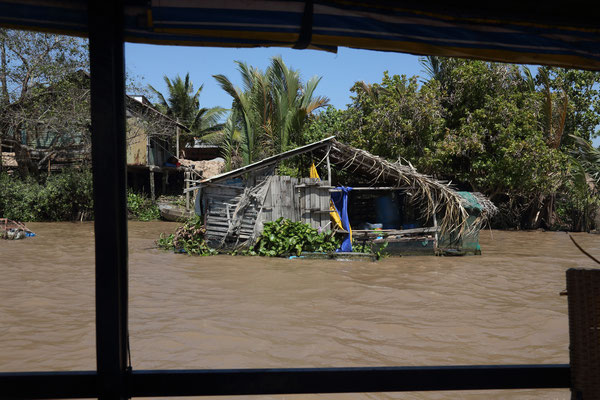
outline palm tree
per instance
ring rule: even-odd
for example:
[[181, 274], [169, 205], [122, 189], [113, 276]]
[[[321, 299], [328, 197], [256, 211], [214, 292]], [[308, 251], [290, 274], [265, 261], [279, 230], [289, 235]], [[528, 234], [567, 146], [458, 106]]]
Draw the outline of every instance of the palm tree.
[[441, 58], [437, 56], [423, 56], [419, 58], [419, 62], [422, 66], [424, 70], [423, 70], [430, 80], [434, 79], [441, 82], [442, 78], [442, 65]]
[[[569, 98], [564, 88], [560, 94], [556, 93], [552, 93], [551, 88], [550, 70], [546, 67], [539, 67], [538, 74], [542, 87], [542, 92], [544, 96], [542, 113], [543, 117], [542, 125], [546, 136], [548, 145], [552, 148], [558, 149], [562, 141], [563, 135], [565, 128], [569, 104]], [[562, 104], [555, 100], [560, 99]]]
[[[571, 155], [581, 166], [581, 171], [589, 176], [596, 186], [600, 186], [600, 150], [592, 146], [592, 144], [579, 136], [573, 135], [569, 135], [573, 140], [575, 145], [573, 150], [571, 151]], [[577, 177], [582, 181], [581, 176]]]
[[[558, 92], [552, 92], [551, 71], [548, 67], [539, 67], [535, 78], [529, 67], [523, 65], [522, 70], [523, 72], [522, 81], [527, 91], [532, 94], [536, 93], [539, 87], [539, 96], [537, 102], [540, 118], [540, 127], [544, 134], [547, 146], [551, 149], [556, 150], [560, 148], [565, 130], [567, 116], [569, 105], [569, 98], [565, 90]], [[534, 220], [534, 228], [544, 219], [548, 226], [553, 226], [556, 217], [555, 208], [556, 192], [552, 192], [549, 196], [541, 195], [538, 199], [538, 209], [542, 211], [539, 212]], [[586, 176], [576, 158], [572, 158], [575, 172], [574, 177], [576, 189], [582, 193], [586, 190], [581, 177]], [[583, 143], [576, 140], [576, 144], [582, 149], [587, 149]]]
[[[221, 107], [205, 108], [200, 108], [199, 98], [204, 86], [203, 84], [195, 92], [188, 73], [183, 80], [178, 74], [173, 80], [164, 75], [164, 80], [167, 86], [168, 92], [167, 97], [149, 84], [149, 89], [158, 96], [159, 102], [156, 106], [160, 111], [173, 118], [190, 128], [192, 135], [199, 136], [204, 136], [222, 130], [224, 124], [220, 122], [227, 110]], [[192, 138], [188, 136], [188, 141]]]
[[579, 214], [574, 221], [573, 230], [588, 230], [592, 227], [594, 216], [598, 211], [597, 203], [598, 199], [600, 183], [600, 150], [592, 146], [590, 142], [576, 135], [569, 135], [574, 143], [574, 147], [571, 151], [571, 163], [572, 167], [571, 172], [572, 181], [575, 191], [575, 204], [579, 205]]
[[298, 71], [288, 68], [280, 57], [274, 57], [265, 72], [241, 62], [236, 62], [242, 78], [243, 89], [234, 86], [232, 82], [224, 75], [215, 75], [214, 77], [222, 88], [233, 98], [233, 112], [235, 116], [235, 123], [241, 134], [241, 148], [244, 164], [251, 163], [263, 157], [286, 150], [295, 145], [303, 144], [302, 131], [309, 115], [319, 108], [328, 104], [328, 98], [320, 96], [315, 97], [314, 93], [321, 78], [315, 77], [303, 85]]
[[267, 86], [266, 77], [259, 70], [239, 61], [235, 61], [241, 74], [245, 90], [235, 87], [228, 78], [223, 75], [215, 75], [214, 77], [222, 88], [233, 98], [231, 123], [239, 128], [241, 139], [241, 150], [244, 165], [250, 164], [260, 158], [260, 154], [261, 147], [258, 142], [259, 136], [258, 131], [266, 126], [266, 115], [269, 115], [268, 108], [270, 101]]

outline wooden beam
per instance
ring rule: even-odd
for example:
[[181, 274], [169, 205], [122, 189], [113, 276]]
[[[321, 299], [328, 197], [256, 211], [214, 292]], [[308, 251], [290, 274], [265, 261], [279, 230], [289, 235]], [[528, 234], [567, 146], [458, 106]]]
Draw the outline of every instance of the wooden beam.
[[331, 186], [333, 185], [332, 180], [331, 169], [330, 158], [329, 154], [331, 149], [331, 145], [330, 144], [327, 148], [326, 162], [327, 164], [328, 181]]
[[[190, 183], [190, 178], [189, 180], [190, 174], [190, 172], [189, 171], [185, 171], [184, 175], [185, 177], [185, 188], [188, 189], [189, 189]], [[186, 201], [186, 210], [189, 211], [190, 209], [190, 193], [189, 191], [185, 191]]]
[[[176, 125], [176, 158], [179, 159], [180, 155], [180, 131], [179, 126], [180, 125]], [[177, 123], [179, 124], [179, 118], [177, 118]]]
[[201, 183], [211, 183], [229, 179], [240, 176], [247, 172], [251, 172], [261, 170], [277, 163], [282, 160], [306, 153], [325, 146], [332, 140], [334, 139], [334, 135], [320, 141], [296, 148], [276, 155], [246, 166], [244, 166], [235, 170], [225, 173], [203, 180]]

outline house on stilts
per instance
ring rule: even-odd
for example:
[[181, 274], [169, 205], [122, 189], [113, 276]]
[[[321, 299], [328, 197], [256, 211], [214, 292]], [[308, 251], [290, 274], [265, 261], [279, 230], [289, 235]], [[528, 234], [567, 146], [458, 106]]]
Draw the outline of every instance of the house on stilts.
[[[206, 230], [205, 237], [210, 247], [232, 249], [251, 245], [262, 232], [263, 223], [283, 218], [303, 222], [323, 231], [330, 230], [352, 235], [352, 241], [372, 243], [376, 247], [385, 245], [385, 252], [402, 255], [415, 254], [480, 254], [478, 235], [482, 226], [496, 211], [496, 207], [481, 194], [457, 191], [449, 184], [420, 173], [409, 164], [394, 163], [343, 143], [331, 137], [279, 154], [249, 165], [206, 179], [196, 181], [187, 191], [196, 191], [196, 213], [203, 217]], [[323, 172], [323, 179], [313, 177], [299, 178], [277, 175], [276, 170], [280, 162], [300, 155], [310, 156]], [[342, 219], [341, 225], [333, 221], [332, 215], [336, 208]], [[332, 198], [339, 201], [334, 209]]]

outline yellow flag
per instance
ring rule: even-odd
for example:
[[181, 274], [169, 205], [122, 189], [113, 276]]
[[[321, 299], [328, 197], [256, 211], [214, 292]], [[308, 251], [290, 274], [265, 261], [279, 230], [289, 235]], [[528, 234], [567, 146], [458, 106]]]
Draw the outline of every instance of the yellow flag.
[[331, 218], [334, 222], [339, 228], [340, 229], [344, 229], [342, 225], [342, 222], [340, 217], [338, 213], [335, 208], [334, 204], [332, 200], [330, 200], [330, 212]]
[[313, 162], [310, 168], [310, 170], [309, 177], [312, 178], [320, 179], [315, 165], [314, 162]]
[[[330, 200], [330, 212], [331, 218], [335, 224], [340, 228], [338, 229], [343, 229], [341, 218], [336, 210], [332, 200]], [[313, 162], [310, 168], [309, 177], [312, 178], [320, 179], [315, 165], [314, 162]], [[350, 231], [350, 236], [351, 234], [351, 229]]]

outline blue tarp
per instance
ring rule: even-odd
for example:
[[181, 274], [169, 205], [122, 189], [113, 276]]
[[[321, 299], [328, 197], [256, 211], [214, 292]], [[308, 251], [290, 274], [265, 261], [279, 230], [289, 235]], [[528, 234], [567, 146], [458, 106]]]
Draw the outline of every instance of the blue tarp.
[[342, 252], [352, 252], [352, 242], [351, 229], [349, 221], [348, 212], [348, 193], [353, 189], [350, 187], [336, 187], [341, 191], [331, 192], [331, 198], [337, 211], [341, 218], [343, 228], [349, 232], [350, 232], [339, 248], [335, 251]]

